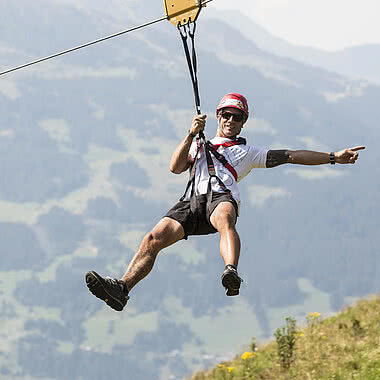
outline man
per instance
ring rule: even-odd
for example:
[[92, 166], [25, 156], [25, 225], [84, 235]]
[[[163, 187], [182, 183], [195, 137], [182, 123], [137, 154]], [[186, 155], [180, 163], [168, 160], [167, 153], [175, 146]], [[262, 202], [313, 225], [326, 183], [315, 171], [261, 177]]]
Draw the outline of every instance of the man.
[[366, 147], [360, 146], [333, 153], [327, 153], [304, 150], [268, 150], [246, 145], [244, 139], [238, 138], [249, 115], [247, 100], [241, 94], [232, 93], [224, 96], [218, 106], [216, 111], [218, 126], [216, 136], [211, 141], [212, 145], [203, 145], [193, 141], [196, 136], [205, 129], [207, 115], [198, 115], [193, 118], [191, 128], [172, 154], [169, 170], [177, 175], [192, 167], [189, 184], [184, 196], [158, 223], [143, 239], [138, 250], [121, 279], [104, 278], [92, 270], [86, 274], [86, 282], [89, 289], [94, 295], [104, 301], [114, 310], [121, 311], [129, 298], [128, 294], [136, 284], [149, 274], [153, 267], [156, 257], [161, 250], [191, 235], [209, 234], [219, 232], [220, 236], [220, 251], [225, 267], [222, 277], [222, 285], [226, 288], [226, 296], [234, 296], [239, 294], [241, 280], [237, 272], [240, 250], [240, 239], [235, 227], [239, 211], [240, 201], [237, 183], [254, 168], [269, 168], [284, 164], [318, 165], [325, 164], [354, 164], [358, 157], [358, 151]]

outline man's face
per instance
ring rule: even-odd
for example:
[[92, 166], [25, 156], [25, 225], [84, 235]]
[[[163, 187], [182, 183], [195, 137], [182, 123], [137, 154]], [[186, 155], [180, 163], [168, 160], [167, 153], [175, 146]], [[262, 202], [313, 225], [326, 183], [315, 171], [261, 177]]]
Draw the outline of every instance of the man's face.
[[242, 128], [244, 123], [244, 113], [236, 108], [231, 107], [227, 107], [220, 110], [217, 117], [219, 125], [217, 133], [217, 136], [220, 137], [233, 138], [240, 134]]

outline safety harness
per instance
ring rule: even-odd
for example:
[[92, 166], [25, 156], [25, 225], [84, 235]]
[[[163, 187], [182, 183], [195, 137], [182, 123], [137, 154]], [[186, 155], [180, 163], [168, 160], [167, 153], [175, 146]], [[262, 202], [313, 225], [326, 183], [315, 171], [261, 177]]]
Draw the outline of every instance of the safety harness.
[[184, 201], [190, 189], [190, 208], [193, 213], [198, 209], [199, 201], [195, 191], [195, 182], [196, 170], [199, 154], [203, 148], [207, 162], [209, 177], [206, 196], [207, 200], [206, 207], [207, 219], [209, 219], [213, 193], [212, 188], [212, 181], [214, 178], [224, 192], [232, 198], [231, 192], [217, 175], [213, 161], [212, 155], [230, 172], [237, 182], [238, 176], [235, 170], [232, 166], [222, 154], [218, 152], [218, 148], [222, 146], [226, 148], [238, 145], [245, 145], [246, 141], [244, 138], [240, 137], [235, 140], [223, 143], [224, 144], [213, 144], [208, 140], [204, 142], [200, 137], [197, 137], [197, 147], [194, 160], [190, 169], [189, 180], [187, 184], [186, 189], [183, 195], [180, 199], [180, 201]]

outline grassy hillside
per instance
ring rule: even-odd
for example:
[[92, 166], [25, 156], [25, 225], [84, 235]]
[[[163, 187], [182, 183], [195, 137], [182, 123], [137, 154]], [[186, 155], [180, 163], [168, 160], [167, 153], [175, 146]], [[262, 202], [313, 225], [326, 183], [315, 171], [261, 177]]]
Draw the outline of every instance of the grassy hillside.
[[195, 374], [190, 380], [238, 380], [267, 379], [338, 380], [356, 379], [365, 380], [380, 380], [380, 296], [361, 301], [337, 315], [323, 320], [318, 312], [308, 314], [306, 318], [307, 326], [298, 330], [295, 319], [287, 318], [284, 326], [278, 329], [275, 334], [275, 341], [257, 349], [253, 340], [249, 350], [240, 354], [230, 362], [220, 363], [213, 369]]

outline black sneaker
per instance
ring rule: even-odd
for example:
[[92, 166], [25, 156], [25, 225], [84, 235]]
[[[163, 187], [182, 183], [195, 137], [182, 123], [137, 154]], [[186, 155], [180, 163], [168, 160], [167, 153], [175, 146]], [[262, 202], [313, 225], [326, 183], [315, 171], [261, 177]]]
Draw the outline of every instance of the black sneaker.
[[85, 278], [87, 286], [91, 293], [101, 300], [105, 301], [108, 306], [117, 311], [122, 311], [124, 307], [127, 303], [129, 297], [124, 291], [125, 285], [119, 280], [108, 277], [104, 278], [95, 272], [91, 271], [86, 273]]
[[241, 285], [242, 280], [238, 275], [237, 271], [235, 267], [231, 265], [227, 265], [221, 277], [222, 281], [222, 285], [225, 287], [227, 296], [235, 296], [239, 295], [240, 283]]

